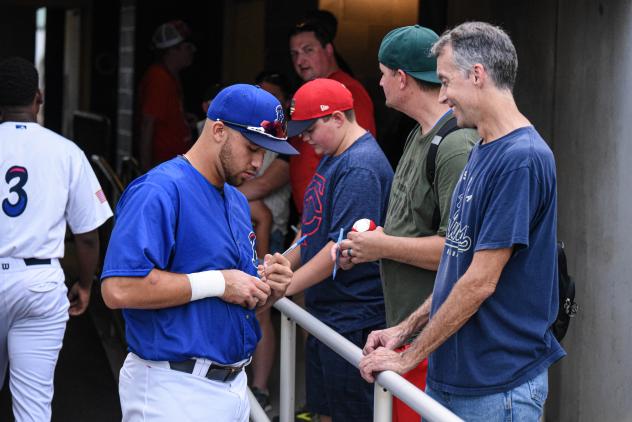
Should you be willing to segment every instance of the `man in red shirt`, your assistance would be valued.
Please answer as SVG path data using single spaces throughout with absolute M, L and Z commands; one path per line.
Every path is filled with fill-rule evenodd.
M 158 164 L 185 152 L 190 148 L 192 139 L 191 128 L 183 108 L 182 90 L 179 73 L 192 64 L 195 46 L 187 40 L 191 32 L 187 25 L 181 21 L 172 21 L 161 25 L 156 30 L 152 38 L 152 46 L 159 57 L 158 61 L 150 66 L 145 73 L 141 81 L 139 91 L 139 104 L 141 116 L 139 157 L 141 167 L 145 171 Z
M 295 71 L 302 80 L 306 82 L 318 78 L 327 78 L 339 81 L 351 92 L 354 102 L 354 106 L 357 123 L 376 137 L 373 103 L 367 92 L 361 83 L 339 68 L 336 58 L 331 36 L 321 25 L 314 21 L 307 20 L 299 23 L 291 30 L 289 40 L 290 52 Z M 292 144 L 301 154 L 290 158 L 290 179 L 293 200 L 299 213 L 302 214 L 302 205 L 304 192 L 313 175 L 320 160 L 313 148 L 298 138 L 292 139 Z

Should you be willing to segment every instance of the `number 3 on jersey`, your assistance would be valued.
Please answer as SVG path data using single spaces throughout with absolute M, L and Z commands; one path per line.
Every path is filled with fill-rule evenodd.
M 7 172 L 5 176 L 6 183 L 9 184 L 12 180 L 17 178 L 18 182 L 8 190 L 11 193 L 17 194 L 17 200 L 15 203 L 11 203 L 7 197 L 2 202 L 2 209 L 4 213 L 10 217 L 16 217 L 22 214 L 26 207 L 28 198 L 26 193 L 23 188 L 28 179 L 28 173 L 25 167 L 18 166 L 12 166 Z

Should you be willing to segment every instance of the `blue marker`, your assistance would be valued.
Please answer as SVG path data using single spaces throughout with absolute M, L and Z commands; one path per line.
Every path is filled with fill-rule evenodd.
M 339 267 L 340 249 L 340 245 L 343 238 L 344 231 L 342 227 L 341 226 L 337 242 L 338 248 L 336 252 L 336 259 L 333 270 L 332 277 L 334 279 L 335 279 L 338 267 Z

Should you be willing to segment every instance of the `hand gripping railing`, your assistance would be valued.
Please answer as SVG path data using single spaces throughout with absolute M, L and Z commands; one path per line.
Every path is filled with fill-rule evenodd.
M 362 350 L 291 301 L 284 297 L 273 305 L 283 314 L 281 320 L 281 349 L 280 404 L 280 422 L 294 422 L 295 386 L 295 350 L 296 328 L 297 323 L 357 368 L 362 357 Z M 375 388 L 374 421 L 391 421 L 391 393 L 397 397 L 429 421 L 442 422 L 462 421 L 462 420 L 402 377 L 391 371 L 384 371 L 377 375 Z M 253 410 L 251 416 L 254 421 L 266 420 L 255 415 L 261 415 L 260 408 L 254 399 Z

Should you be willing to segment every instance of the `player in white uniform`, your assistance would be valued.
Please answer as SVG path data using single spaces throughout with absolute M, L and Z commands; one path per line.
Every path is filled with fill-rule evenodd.
M 54 371 L 61 347 L 68 315 L 78 315 L 84 312 L 89 302 L 91 283 L 98 259 L 98 227 L 113 215 L 84 153 L 72 142 L 37 124 L 36 118 L 42 99 L 38 86 L 37 71 L 30 62 L 19 58 L 9 58 L 0 63 L 0 255 L 0 387 L 3 383 L 8 363 L 10 367 L 10 387 L 13 398 L 13 411 L 16 421 L 50 421 Z M 80 268 L 80 280 L 72 286 L 68 295 L 58 258 L 63 257 L 66 222 L 74 234 Z

